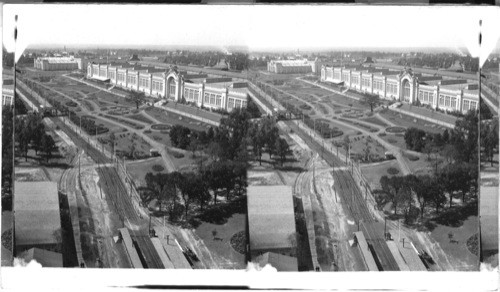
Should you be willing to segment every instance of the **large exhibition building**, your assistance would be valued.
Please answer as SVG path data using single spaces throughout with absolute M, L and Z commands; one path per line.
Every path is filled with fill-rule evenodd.
M 231 78 L 209 78 L 207 74 L 191 73 L 174 69 L 167 70 L 150 67 L 145 67 L 126 63 L 114 64 L 101 64 L 89 63 L 87 70 L 87 78 L 108 82 L 119 87 L 129 90 L 143 92 L 148 96 L 160 98 L 164 98 L 176 101 L 184 100 L 198 105 L 197 106 L 230 111 L 235 108 L 247 107 L 248 99 L 247 83 L 243 82 L 233 82 Z
M 83 69 L 84 65 L 82 58 L 66 57 L 39 57 L 34 60 L 34 68 L 44 71 L 55 71 L 72 70 Z
M 295 74 L 310 73 L 314 73 L 319 72 L 321 68 L 320 63 L 317 59 L 313 61 L 310 61 L 306 59 L 300 60 L 272 60 L 267 63 L 268 71 L 273 73 L 280 74 Z
M 464 113 L 470 110 L 474 110 L 478 108 L 479 100 L 479 93 L 477 81 L 473 81 L 462 79 L 443 78 L 443 76 L 414 73 L 410 68 L 402 71 L 396 71 L 374 67 L 358 66 L 349 67 L 345 66 L 341 67 L 322 66 L 321 71 L 321 81 L 326 82 L 330 82 L 363 93 L 374 94 L 379 96 L 384 99 L 392 100 L 396 100 L 409 103 L 414 103 L 418 101 L 420 104 L 429 106 L 450 112 L 459 111 Z

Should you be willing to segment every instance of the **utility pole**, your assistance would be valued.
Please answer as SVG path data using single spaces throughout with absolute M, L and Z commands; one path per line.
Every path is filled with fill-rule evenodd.
M 387 217 L 384 216 L 384 237 L 387 241 L 387 228 L 386 230 L 387 226 Z

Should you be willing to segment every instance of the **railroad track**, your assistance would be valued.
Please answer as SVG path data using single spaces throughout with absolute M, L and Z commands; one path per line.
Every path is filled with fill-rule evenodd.
M 101 188 L 105 189 L 110 202 L 112 203 L 116 212 L 125 226 L 125 222 L 129 223 L 129 229 L 145 262 L 147 268 L 163 269 L 164 267 L 149 237 L 147 227 L 144 227 L 147 222 L 146 218 L 141 218 L 137 213 L 128 194 L 127 190 L 117 172 L 116 168 L 107 166 L 97 167 L 97 169 L 100 179 Z M 108 158 L 99 151 L 94 148 L 86 141 L 78 135 L 62 121 L 57 118 L 52 118 L 53 123 L 66 133 L 79 149 L 84 149 L 91 158 L 97 163 L 102 165 L 112 163 L 111 159 Z
M 398 271 L 399 269 L 396 262 L 383 238 L 376 228 L 381 223 L 377 223 L 372 216 L 368 208 L 360 190 L 349 171 L 345 170 L 335 169 L 333 173 L 335 183 L 342 202 L 345 208 L 356 221 L 356 224 L 360 223 L 364 229 L 365 236 L 374 249 L 375 253 L 379 260 L 382 270 L 387 271 Z M 308 135 L 293 122 L 287 121 L 286 124 L 305 141 L 312 150 L 321 154 L 322 158 L 332 167 L 344 167 L 347 165 L 333 154 L 327 151 L 323 151 L 323 147 L 314 140 L 310 139 Z

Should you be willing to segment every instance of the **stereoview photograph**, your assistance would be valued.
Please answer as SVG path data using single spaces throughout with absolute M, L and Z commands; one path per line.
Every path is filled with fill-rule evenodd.
M 270 270 L 282 272 L 429 271 L 479 271 L 482 264 L 490 269 L 498 268 L 498 122 L 500 53 L 497 36 L 485 35 L 495 24 L 479 10 L 423 7 L 281 6 L 7 5 L 3 6 L 2 145 L 2 267 L 25 266 L 88 269 L 165 269 Z M 480 31 L 491 49 L 484 57 L 478 42 Z

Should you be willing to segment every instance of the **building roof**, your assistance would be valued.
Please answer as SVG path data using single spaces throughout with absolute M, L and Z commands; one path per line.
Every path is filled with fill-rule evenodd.
M 42 57 L 44 58 L 39 58 L 40 61 L 47 61 L 47 62 L 52 64 L 59 63 L 77 63 L 75 62 L 79 61 L 72 57 Z
M 58 193 L 57 183 L 45 181 L 39 182 L 19 182 L 15 181 L 15 190 L 14 203 L 15 211 L 16 245 L 23 245 L 55 244 L 59 243 L 53 233 L 61 228 Z
M 289 186 L 278 185 L 280 186 L 249 186 L 247 190 L 248 219 L 249 223 L 250 243 L 251 250 L 275 249 L 284 248 L 293 248 L 290 236 L 296 232 L 292 188 Z
M 298 271 L 298 263 L 297 258 L 279 254 L 271 252 L 267 252 L 257 257 L 256 257 L 254 261 L 258 262 L 261 267 L 263 267 L 267 264 L 269 264 L 273 267 L 277 269 L 277 271 L 287 271 L 294 272 Z
M 63 267 L 63 258 L 62 254 L 38 248 L 32 248 L 24 252 L 19 256 L 27 262 L 31 262 L 29 261 L 34 260 L 42 265 L 42 267 Z
M 279 64 L 284 67 L 295 66 L 311 66 L 311 65 L 307 59 L 304 59 L 300 60 L 275 60 L 271 61 L 272 63 Z
M 354 232 L 355 239 L 356 239 L 365 263 L 369 271 L 376 271 L 379 269 L 378 268 L 372 254 L 370 250 L 367 242 L 362 231 L 357 231 L 359 232 Z

